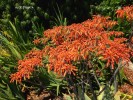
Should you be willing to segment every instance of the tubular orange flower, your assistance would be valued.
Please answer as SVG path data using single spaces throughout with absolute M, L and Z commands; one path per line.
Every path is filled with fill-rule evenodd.
M 122 18 L 126 17 L 127 19 L 127 20 L 131 21 L 129 20 L 133 20 L 133 5 L 131 6 L 122 7 L 121 9 L 120 9 L 116 11 L 117 17 Z
M 42 39 L 36 39 L 32 42 L 36 45 L 38 44 L 42 41 L 39 41 Z

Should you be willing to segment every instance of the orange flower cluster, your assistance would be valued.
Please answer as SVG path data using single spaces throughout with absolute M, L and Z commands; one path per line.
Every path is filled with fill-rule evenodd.
M 127 19 L 127 20 L 131 21 L 129 20 L 133 20 L 133 6 L 128 6 L 124 7 L 116 11 L 117 17 L 122 18 L 126 17 Z
M 119 62 L 120 59 L 127 61 L 129 61 L 130 55 L 131 54 L 129 54 L 131 50 L 126 47 L 128 46 L 122 43 L 125 42 L 126 39 L 124 38 L 116 38 L 113 40 L 106 39 L 108 38 L 105 36 L 103 38 L 102 36 L 100 43 L 99 41 L 99 46 L 97 48 L 97 55 L 102 55 L 103 59 L 103 60 L 107 60 L 107 64 L 106 64 L 107 66 L 111 65 L 113 70 L 114 68 L 114 64 Z
M 17 72 L 13 74 L 11 74 L 11 82 L 15 81 L 16 79 L 17 82 L 21 82 L 22 80 L 22 78 L 27 79 L 29 79 L 31 74 L 32 74 L 33 70 L 34 72 L 35 67 L 44 65 L 42 63 L 42 53 L 43 55 L 42 51 L 38 50 L 31 50 L 30 53 L 27 54 L 23 60 L 19 60 L 18 63 L 18 72 Z
M 110 17 L 105 17 L 98 15 L 94 15 L 93 18 L 93 20 L 88 20 L 84 22 L 83 23 L 83 24 L 91 29 L 92 28 L 100 30 L 104 30 L 106 28 L 111 28 L 118 23 L 115 21 L 110 20 L 109 21 Z
M 89 57 L 90 53 L 94 53 L 100 58 L 107 61 L 107 66 L 111 65 L 113 69 L 114 67 L 114 63 L 118 63 L 119 59 L 126 60 L 126 61 L 130 60 L 130 54 L 131 50 L 123 43 L 127 40 L 125 38 L 121 38 L 119 37 L 123 34 L 122 32 L 114 31 L 106 31 L 106 29 L 111 28 L 115 25 L 118 24 L 116 23 L 118 22 L 109 20 L 109 17 L 103 17 L 99 15 L 95 16 L 94 15 L 92 20 L 88 20 L 84 22 L 67 26 L 61 26 L 52 28 L 54 29 L 49 29 L 44 32 L 45 42 L 43 42 L 45 46 L 43 50 L 38 50 L 32 51 L 28 54 L 26 55 L 24 60 L 19 61 L 18 66 L 18 72 L 14 74 L 11 75 L 11 81 L 15 81 L 13 80 L 20 81 L 24 77 L 29 78 L 29 75 L 34 71 L 34 67 L 37 66 L 42 66 L 42 60 L 43 56 L 48 56 L 48 61 L 50 62 L 46 65 L 48 65 L 48 69 L 53 71 L 59 74 L 64 76 L 67 74 L 76 74 L 74 73 L 78 70 L 77 68 L 74 64 L 74 62 L 79 62 L 83 60 L 89 60 Z M 48 40 L 53 45 L 47 45 L 45 44 Z M 40 41 L 39 39 L 34 42 L 38 44 L 38 40 Z M 111 39 L 112 35 L 115 38 Z

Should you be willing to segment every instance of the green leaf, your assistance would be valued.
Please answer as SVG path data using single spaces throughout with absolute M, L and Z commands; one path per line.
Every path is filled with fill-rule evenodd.
M 85 92 L 84 94 L 85 100 L 91 100 L 86 94 Z
M 18 59 L 22 59 L 22 57 L 19 51 L 12 45 L 11 44 L 4 36 L 0 35 L 0 39 L 5 46 L 9 49 L 14 57 Z
M 9 23 L 14 32 L 17 37 L 18 35 L 18 33 L 15 27 L 10 20 Z
M 117 100 L 122 100 L 120 99 L 121 93 L 120 91 L 119 91 L 115 94 L 114 99 Z
M 57 91 L 56 89 L 57 93 L 57 97 L 59 93 L 59 86 L 61 85 L 57 85 Z
M 64 94 L 63 93 L 63 97 L 66 99 L 64 100 L 73 100 L 70 95 Z
M 104 91 L 96 98 L 99 100 L 103 100 L 104 95 Z M 100 86 L 100 90 L 98 91 L 100 91 L 104 88 L 104 84 L 103 86 Z

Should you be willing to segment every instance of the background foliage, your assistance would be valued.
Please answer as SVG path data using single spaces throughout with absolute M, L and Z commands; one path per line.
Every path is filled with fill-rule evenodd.
M 51 90 L 57 95 L 62 93 L 59 91 L 64 91 L 69 94 L 65 94 L 61 95 L 71 99 L 75 97 L 69 95 L 73 90 L 76 95 L 75 89 L 80 92 L 82 92 L 82 87 L 79 87 L 82 83 L 79 77 L 79 80 L 73 79 L 69 79 L 69 84 L 61 77 L 56 76 L 55 73 L 47 73 L 47 69 L 36 69 L 31 79 L 27 81 L 25 81 L 21 84 L 11 83 L 9 78 L 10 74 L 16 72 L 17 61 L 24 58 L 24 55 L 32 49 L 30 48 L 38 48 L 36 47 L 42 48 L 41 44 L 37 47 L 33 45 L 33 39 L 42 36 L 44 29 L 51 28 L 56 25 L 56 26 L 65 25 L 69 25 L 75 23 L 81 22 L 89 18 L 92 18 L 92 15 L 96 14 L 100 14 L 106 16 L 110 16 L 112 20 L 118 20 L 118 24 L 112 29 L 117 31 L 121 31 L 125 33 L 125 37 L 129 39 L 131 35 L 132 31 L 132 27 L 131 23 L 126 20 L 117 19 L 115 11 L 123 6 L 129 5 L 133 5 L 133 0 L 82 0 L 84 1 L 78 0 L 0 0 L 0 42 L 0 79 L 0 97 L 2 100 L 13 99 L 17 100 L 19 99 L 23 100 L 26 98 L 24 93 L 29 93 L 30 91 L 37 90 L 36 92 L 40 92 L 44 89 L 51 91 Z M 101 70 L 102 74 L 105 74 L 101 77 L 97 77 L 100 82 L 103 82 L 111 76 L 109 68 L 106 70 Z M 95 66 L 95 70 L 100 68 L 104 66 L 104 62 L 99 62 L 95 57 L 92 63 L 98 63 L 101 67 Z M 123 94 L 124 93 L 119 93 L 119 98 L 122 94 L 122 97 L 130 98 L 132 96 Z M 83 96 L 89 100 L 88 96 L 93 94 L 83 94 L 78 98 L 82 98 Z M 79 83 L 79 85 L 72 85 L 73 81 Z M 91 70 L 91 75 L 93 79 L 94 70 Z M 111 91 L 110 94 L 112 94 L 112 87 L 110 90 L 108 87 L 106 91 Z M 124 77 L 123 80 L 127 80 L 123 74 Z M 44 81 L 48 79 L 48 82 Z M 101 85 L 99 88 L 103 88 Z M 107 93 L 103 93 L 102 96 Z M 105 85 L 104 82 L 102 85 Z M 20 91 L 23 90 L 24 92 Z

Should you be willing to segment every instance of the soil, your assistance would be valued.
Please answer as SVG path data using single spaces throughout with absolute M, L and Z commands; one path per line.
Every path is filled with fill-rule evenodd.
M 53 95 L 51 95 L 53 94 L 47 91 L 42 91 L 41 94 L 38 95 L 34 92 L 36 91 L 31 91 L 29 95 L 27 96 L 27 100 L 66 100 L 61 98 L 63 97 L 57 96 L 56 97 Z

